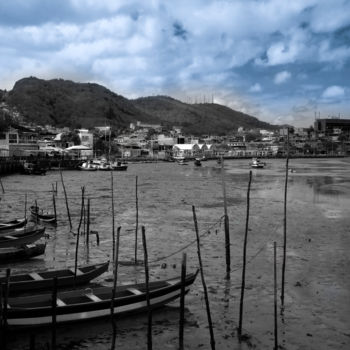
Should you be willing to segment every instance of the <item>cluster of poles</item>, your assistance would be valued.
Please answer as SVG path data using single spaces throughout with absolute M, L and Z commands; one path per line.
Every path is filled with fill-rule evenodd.
M 119 248 L 120 244 L 120 225 L 115 231 L 114 194 L 113 172 L 111 171 L 112 230 L 113 248 L 113 283 L 110 312 L 112 329 L 112 340 L 111 349 L 114 350 L 116 345 L 117 327 L 114 311 L 116 306 L 115 299 L 118 281 Z M 138 217 L 138 179 L 136 175 L 136 194 L 135 198 L 136 206 L 135 249 L 134 264 L 143 263 L 145 271 L 145 280 L 148 321 L 147 334 L 147 349 L 152 350 L 152 310 L 149 291 L 149 266 L 145 227 L 141 227 L 143 251 L 143 262 L 138 262 L 137 257 L 137 245 L 139 224 Z M 240 341 L 244 339 L 242 332 L 243 326 L 243 318 L 247 247 L 249 222 L 250 194 L 252 174 L 250 170 L 247 193 L 247 202 L 246 221 L 243 248 L 243 259 L 240 302 L 239 308 L 238 337 Z M 192 210 L 196 239 L 199 268 L 204 295 L 210 338 L 211 349 L 215 350 L 215 340 L 208 293 L 204 275 L 200 244 L 200 238 L 195 206 L 192 206 Z M 75 276 L 77 271 L 79 239 L 81 227 L 86 235 L 85 243 L 89 247 L 90 219 L 90 198 L 87 199 L 87 205 L 85 205 L 85 189 L 84 185 L 81 189 L 81 214 L 76 236 L 75 259 Z M 285 184 L 284 192 L 283 249 L 282 279 L 281 288 L 281 313 L 283 313 L 284 307 L 286 252 L 287 234 L 286 236 L 287 192 L 288 172 L 289 152 L 287 152 Z M 187 255 L 183 252 L 181 268 L 181 284 L 179 330 L 179 349 L 184 350 L 185 291 L 186 265 Z M 222 183 L 224 203 L 225 254 L 226 258 L 226 279 L 230 279 L 231 267 L 229 221 L 227 207 L 224 171 L 224 164 L 222 160 Z M 278 327 L 277 316 L 278 311 L 277 290 L 277 266 L 276 241 L 273 245 L 274 265 L 274 349 L 278 350 Z M 3 299 L 3 310 L 0 310 L 3 339 L 3 349 L 6 350 L 6 309 L 9 290 L 9 280 L 10 272 L 8 268 L 7 273 L 7 281 L 4 288 L 0 288 L 0 300 Z M 57 317 L 56 309 L 57 289 L 57 277 L 53 280 L 52 299 L 52 326 L 51 349 L 56 349 Z M 63 179 L 62 172 L 60 172 L 70 229 L 72 232 L 72 224 L 65 185 Z M 35 350 L 35 334 L 30 336 L 30 350 Z M 55 188 L 53 184 L 53 198 L 54 208 L 56 208 L 55 199 L 55 193 L 57 193 L 57 183 Z

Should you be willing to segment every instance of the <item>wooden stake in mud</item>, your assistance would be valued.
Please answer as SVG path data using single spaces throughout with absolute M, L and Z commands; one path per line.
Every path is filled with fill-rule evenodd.
M 209 329 L 210 333 L 210 337 L 211 349 L 215 350 L 215 342 L 213 329 L 209 302 L 207 288 L 204 277 L 203 267 L 202 263 L 200 247 L 200 240 L 196 215 L 195 206 L 192 206 L 193 217 L 196 235 L 197 241 L 197 251 L 200 269 L 201 278 L 204 292 L 206 307 L 208 322 Z
M 3 299 L 2 320 L 2 348 L 5 350 L 7 349 L 7 327 L 8 329 L 7 318 L 8 304 L 9 288 L 10 288 L 9 284 L 11 272 L 11 269 L 7 268 L 6 271 L 6 281 L 4 285 Z
M 224 171 L 224 161 L 222 157 L 221 159 L 221 167 L 222 181 L 222 185 L 224 201 L 224 217 L 225 237 L 225 241 L 226 261 L 226 279 L 230 279 L 231 264 L 230 249 L 230 244 L 229 223 L 229 218 L 227 212 L 227 208 L 226 189 Z
M 243 257 L 242 277 L 241 286 L 240 308 L 239 313 L 238 337 L 241 338 L 242 334 L 243 309 L 244 301 L 245 282 L 246 260 L 247 238 L 248 234 L 249 222 L 250 197 L 250 191 L 252 175 L 252 171 L 250 171 L 249 174 L 249 180 L 247 194 L 247 204 L 246 223 L 245 234 L 244 238 Z
M 136 176 L 135 185 L 135 193 L 136 211 L 136 219 L 135 236 L 135 266 L 137 263 L 137 250 L 138 232 L 138 196 L 138 176 Z
M 64 193 L 66 206 L 68 218 L 69 219 L 70 231 L 72 231 L 72 224 L 69 208 L 67 196 L 66 190 L 63 179 L 62 171 L 60 168 L 60 173 L 61 181 Z
M 79 245 L 80 233 L 81 224 L 83 215 L 84 205 L 84 198 L 85 186 L 81 187 L 82 194 L 81 203 L 81 213 L 80 220 L 77 232 L 76 242 L 75 253 L 75 264 L 74 273 L 76 279 L 77 273 L 78 254 Z
M 90 224 L 90 198 L 88 198 L 87 209 L 87 222 L 86 239 L 86 244 L 88 248 L 89 246 L 89 240 Z
M 111 318 L 113 333 L 111 350 L 115 350 L 116 336 L 117 331 L 116 322 L 114 316 L 114 307 L 117 305 L 114 305 L 114 301 L 116 296 L 117 281 L 118 273 L 119 251 L 120 237 L 120 233 L 121 227 L 117 227 L 117 233 L 116 242 L 113 241 L 113 245 L 117 246 L 113 249 L 115 250 L 114 269 L 114 276 L 112 293 L 111 306 Z
M 146 227 L 142 226 L 142 238 L 144 253 L 145 278 L 146 294 L 146 298 L 148 313 L 148 322 L 147 343 L 147 348 L 148 350 L 152 350 L 152 312 L 150 303 L 149 282 L 149 275 L 148 260 L 147 245 L 146 243 L 145 228 Z
M 53 206 L 54 212 L 55 222 L 57 222 L 57 217 L 56 202 L 54 192 L 52 196 Z
M 112 239 L 113 241 L 112 256 L 113 262 L 115 259 L 115 221 L 114 202 L 114 186 L 113 175 L 113 171 L 112 168 L 110 172 L 111 176 L 111 199 L 112 217 Z
M 24 210 L 24 217 L 26 221 L 27 218 L 27 193 L 25 193 L 25 197 Z
M 288 127 L 287 136 L 287 149 L 286 162 L 285 177 L 284 198 L 284 210 L 283 231 L 283 253 L 282 272 L 281 293 L 281 312 L 283 313 L 284 309 L 284 305 L 285 283 L 285 279 L 286 261 L 286 257 L 287 235 L 287 189 L 288 181 L 289 159 L 289 129 Z
M 56 318 L 57 312 L 57 277 L 54 277 L 53 280 L 52 301 L 51 299 L 52 305 L 52 327 L 51 332 L 52 330 L 51 339 L 51 349 L 54 350 L 56 349 L 56 324 L 57 316 Z
M 85 203 L 85 186 L 82 186 L 81 189 L 82 193 L 81 202 L 81 213 L 79 222 L 77 232 L 78 235 L 80 232 L 81 226 L 83 218 L 84 209 Z
M 278 350 L 278 339 L 277 312 L 277 266 L 276 247 L 276 242 L 274 242 L 274 350 Z
M 179 334 L 179 350 L 183 350 L 184 348 L 184 323 L 185 295 L 185 287 L 186 277 L 186 253 L 183 253 L 182 261 L 181 274 L 181 286 L 180 307 L 180 313 Z
M 5 193 L 4 187 L 0 176 L 0 184 L 2 189 L 2 193 Z
M 35 200 L 35 206 L 36 220 L 35 219 L 36 223 L 37 225 L 38 223 L 39 217 L 38 219 L 39 209 L 37 204 L 37 200 Z

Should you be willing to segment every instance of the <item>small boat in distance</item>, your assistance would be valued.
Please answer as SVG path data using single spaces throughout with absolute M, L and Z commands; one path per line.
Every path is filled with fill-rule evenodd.
M 22 174 L 31 175 L 45 175 L 46 173 L 46 169 L 40 166 L 41 165 L 37 163 L 25 162 L 23 165 Z
M 201 163 L 201 159 L 197 158 L 196 158 L 194 162 L 194 165 L 197 166 L 201 166 L 202 164 Z
M 128 167 L 127 162 L 123 161 L 118 161 L 111 164 L 113 170 L 118 171 L 126 171 Z
M 77 285 L 87 284 L 93 279 L 101 275 L 108 270 L 109 261 L 104 263 L 86 266 L 84 267 L 79 267 L 78 266 L 76 276 L 74 267 L 65 269 L 57 270 L 38 271 L 36 272 L 21 274 L 16 274 L 10 275 L 9 283 L 10 285 L 10 293 L 13 294 L 22 292 L 35 291 L 33 290 L 39 291 L 51 289 L 53 284 L 53 278 L 57 277 L 57 287 L 67 287 Z M 0 277 L 0 284 L 5 283 L 6 281 L 6 277 Z
M 98 170 L 98 167 L 91 161 L 87 161 L 83 163 L 78 167 L 78 168 L 83 171 L 94 171 Z
M 253 158 L 250 164 L 251 167 L 254 168 L 264 168 L 266 164 L 267 163 L 263 162 L 258 158 Z
M 47 212 L 45 212 L 37 206 L 36 207 L 35 205 L 30 207 L 31 216 L 34 222 L 42 221 L 43 222 L 54 224 L 56 223 L 56 219 L 55 215 Z
M 148 296 L 151 309 L 160 307 L 180 297 L 182 284 L 181 277 L 171 278 L 171 279 L 149 282 L 149 292 L 147 296 L 145 283 L 124 285 L 116 288 L 114 300 L 112 297 L 112 287 L 100 287 L 66 291 L 57 293 L 57 300 L 55 310 L 57 324 L 90 320 L 105 317 L 111 317 L 111 307 L 113 310 L 114 315 L 118 318 L 124 315 L 138 312 L 147 311 L 147 298 Z M 9 327 L 32 327 L 46 325 L 51 325 L 53 317 L 52 293 L 27 296 L 12 297 L 8 297 L 7 323 Z M 185 293 L 188 293 L 198 273 L 198 269 L 196 273 L 187 274 L 185 280 Z

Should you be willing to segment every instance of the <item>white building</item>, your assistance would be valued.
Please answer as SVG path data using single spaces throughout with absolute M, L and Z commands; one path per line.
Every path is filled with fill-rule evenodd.
M 86 129 L 78 129 L 78 135 L 80 139 L 81 143 L 81 145 L 88 147 L 92 149 L 93 147 L 93 134 L 88 131 L 90 130 Z

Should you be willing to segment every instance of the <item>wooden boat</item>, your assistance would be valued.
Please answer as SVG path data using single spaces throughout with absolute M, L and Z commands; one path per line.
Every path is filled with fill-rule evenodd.
M 112 295 L 112 287 L 102 287 L 90 288 L 57 293 L 56 310 L 56 321 L 58 324 L 77 321 L 90 320 L 103 317 L 110 317 L 112 302 L 114 315 L 120 317 L 127 314 L 145 311 L 147 310 L 146 291 L 145 283 L 140 284 L 133 284 L 117 287 L 115 299 L 111 301 Z M 48 325 L 52 323 L 52 293 L 19 297 L 12 297 L 8 298 L 7 322 L 10 327 L 26 327 Z M 149 295 L 151 308 L 157 308 L 179 297 L 181 293 L 181 277 L 151 282 L 149 284 Z M 199 272 L 188 274 L 185 280 L 185 291 L 188 292 L 198 273 Z
M 128 167 L 126 162 L 121 162 L 119 161 L 115 163 L 112 163 L 112 169 L 116 171 L 126 171 Z
M 87 284 L 93 279 L 107 271 L 108 269 L 109 262 L 92 265 L 78 268 L 76 276 L 74 268 L 68 269 L 55 270 L 41 271 L 24 274 L 11 275 L 9 280 L 10 286 L 10 293 L 12 294 L 22 292 L 52 289 L 53 283 L 53 278 L 57 276 L 57 287 L 67 287 L 77 285 Z M 6 277 L 0 277 L 0 284 L 6 282 Z
M 37 244 L 28 244 L 20 247 L 16 247 L 0 248 L 0 263 L 7 263 L 15 261 L 21 261 L 25 260 L 44 254 L 46 246 L 46 244 L 44 243 L 41 243 Z
M 194 165 L 197 166 L 201 166 L 202 164 L 201 165 L 201 160 L 198 158 L 196 158 L 194 162 Z
M 3 237 L 8 235 L 13 236 L 17 236 L 22 234 L 36 231 L 39 227 L 36 223 L 32 222 L 29 222 L 26 226 L 17 228 L 0 231 L 0 237 Z
M 261 160 L 257 158 L 253 158 L 251 163 L 250 164 L 252 168 L 263 168 L 265 167 L 266 163 L 261 161 Z
M 9 233 L 5 235 L 1 235 L 0 238 L 0 248 L 15 247 L 21 246 L 23 245 L 30 244 L 38 240 L 43 236 L 45 231 L 45 227 L 43 227 L 39 226 L 38 228 L 33 231 L 25 232 L 15 235 L 11 235 L 11 233 Z
M 35 205 L 30 207 L 31 216 L 35 222 L 40 221 L 48 223 L 52 223 L 52 224 L 56 223 L 56 219 L 54 214 L 46 213 L 42 212 L 44 211 Z
M 107 171 L 113 170 L 112 169 L 112 167 L 110 163 L 108 162 L 101 162 L 101 163 L 98 168 L 98 170 Z
M 41 167 L 39 164 L 35 163 L 25 162 L 23 165 L 22 173 L 24 174 L 31 175 L 45 175 L 46 173 L 46 169 Z
M 98 170 L 98 166 L 97 166 L 91 161 L 89 162 L 85 162 L 81 164 L 82 165 L 78 167 L 78 168 L 83 171 L 96 171 Z
M 16 219 L 8 221 L 1 221 L 0 224 L 0 232 L 9 230 L 17 228 L 22 227 L 27 223 L 27 219 L 25 218 L 21 219 Z

